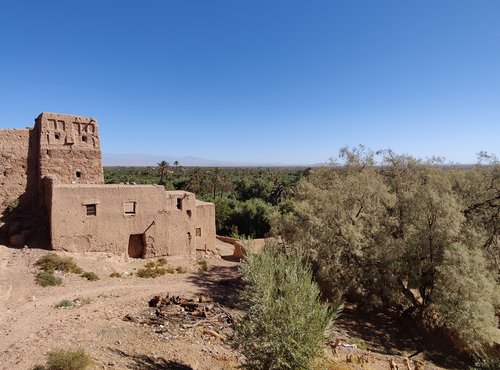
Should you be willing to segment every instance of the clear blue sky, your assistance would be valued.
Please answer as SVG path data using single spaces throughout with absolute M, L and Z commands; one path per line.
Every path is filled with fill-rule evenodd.
M 374 149 L 387 148 L 421 157 L 439 155 L 461 163 L 475 162 L 476 152 L 484 150 L 500 155 L 500 1 L 469 0 L 317 1 L 230 0 L 134 1 L 117 0 L 79 1 L 35 1 L 9 0 L 0 4 L 0 128 L 28 126 L 42 110 L 93 116 L 99 120 L 103 151 L 109 153 L 137 153 L 179 156 L 190 155 L 213 159 L 246 162 L 276 162 L 294 164 L 322 162 L 336 154 L 341 146 L 364 144 Z

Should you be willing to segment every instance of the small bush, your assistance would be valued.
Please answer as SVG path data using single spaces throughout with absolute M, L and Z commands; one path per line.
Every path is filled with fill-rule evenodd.
M 156 261 L 150 261 L 145 264 L 144 267 L 139 269 L 136 274 L 138 277 L 147 278 L 153 278 L 164 275 L 167 273 L 172 274 L 176 271 L 173 267 L 169 267 L 165 258 L 161 258 Z
M 353 338 L 352 337 L 351 341 L 354 345 L 355 343 L 357 347 L 363 350 L 368 350 L 368 347 L 366 343 L 363 339 Z
M 73 304 L 78 307 L 84 305 L 89 304 L 93 301 L 89 298 L 83 298 L 79 297 L 73 300 Z
M 48 352 L 46 365 L 37 365 L 31 370 L 85 370 L 90 366 L 92 362 L 91 358 L 83 349 L 73 350 L 64 350 L 60 349 Z
M 175 271 L 180 274 L 183 274 L 188 272 L 186 268 L 182 267 L 180 267 L 180 266 L 176 268 Z
M 60 286 L 62 283 L 62 279 L 53 275 L 54 274 L 44 271 L 42 271 L 37 274 L 36 278 L 36 282 L 43 287 L 52 286 Z
M 94 272 L 85 272 L 80 275 L 90 281 L 95 281 L 99 280 L 98 274 L 97 276 Z
M 54 306 L 57 308 L 65 308 L 73 306 L 73 302 L 65 299 L 66 300 L 62 300 Z
M 92 299 L 88 298 L 83 298 L 79 297 L 71 301 L 66 299 L 62 300 L 54 306 L 57 308 L 79 307 L 86 304 L 90 304 Z
M 198 264 L 201 270 L 206 272 L 207 270 L 208 272 L 208 264 L 206 260 L 201 260 L 203 261 L 199 261 Z
M 322 354 L 322 344 L 333 317 L 333 312 L 319 300 L 320 291 L 317 285 L 312 279 L 312 271 L 303 265 L 303 256 L 298 253 L 290 256 L 284 254 L 274 245 L 269 245 L 258 255 L 249 255 L 242 263 L 243 276 L 246 283 L 245 293 L 248 310 L 246 316 L 236 324 L 233 343 L 246 357 L 245 369 L 272 369 L 276 370 L 287 369 L 310 369 L 314 360 Z
M 121 274 L 117 272 L 114 272 L 110 274 L 110 277 L 115 278 L 121 278 L 122 276 Z
M 83 273 L 83 271 L 74 261 L 72 257 L 66 256 L 67 257 L 60 256 L 54 253 L 48 253 L 39 259 L 35 264 L 37 266 L 48 273 L 52 273 L 56 270 L 63 272 L 69 272 L 77 274 Z

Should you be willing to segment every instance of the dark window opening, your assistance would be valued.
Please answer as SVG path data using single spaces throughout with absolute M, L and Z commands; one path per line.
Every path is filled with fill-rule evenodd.
M 80 171 L 76 171 L 76 177 L 79 178 L 81 177 L 82 173 Z
M 54 133 L 55 139 L 59 140 L 60 138 L 60 134 L 59 133 L 55 133 L 55 135 Z
M 130 201 L 128 202 L 124 202 L 123 206 L 124 208 L 124 214 L 126 214 L 131 215 L 136 214 L 136 202 L 134 201 Z
M 82 136 L 82 140 L 83 142 L 87 142 L 87 136 Z
M 187 210 L 187 214 L 190 219 L 192 216 L 192 211 L 191 210 Z
M 88 204 L 90 205 L 85 205 L 86 209 L 86 215 L 89 216 L 96 216 L 96 211 L 97 205 L 95 204 Z
M 177 198 L 177 209 L 182 210 L 182 198 Z
M 201 228 L 196 228 L 195 232 L 196 230 L 196 236 L 201 237 Z

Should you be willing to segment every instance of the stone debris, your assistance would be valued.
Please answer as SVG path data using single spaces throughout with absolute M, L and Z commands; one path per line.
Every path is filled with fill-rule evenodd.
M 234 321 L 233 315 L 218 303 L 214 302 L 209 298 L 201 296 L 195 299 L 189 299 L 178 296 L 170 296 L 168 293 L 156 295 L 150 299 L 148 303 L 149 309 L 139 316 L 135 316 L 128 314 L 124 317 L 124 321 L 129 321 L 153 327 L 155 333 L 162 336 L 167 339 L 172 339 L 182 337 L 201 337 L 205 340 L 216 339 L 224 342 L 232 333 L 232 328 Z

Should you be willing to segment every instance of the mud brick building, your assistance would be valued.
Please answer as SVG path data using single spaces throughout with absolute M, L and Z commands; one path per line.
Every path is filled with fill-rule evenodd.
M 162 186 L 150 185 L 104 185 L 101 150 L 97 120 L 93 118 L 45 112 L 36 117 L 34 128 L 0 130 L 0 212 L 3 216 L 0 231 L 13 244 L 22 244 L 40 224 L 34 217 L 46 218 L 52 249 L 77 252 L 92 251 L 102 251 L 128 255 L 135 258 L 172 255 L 193 256 L 196 249 L 215 250 L 215 209 L 213 204 L 196 200 L 195 194 L 183 191 L 166 191 Z M 8 217 L 16 214 L 17 209 L 25 217 Z

